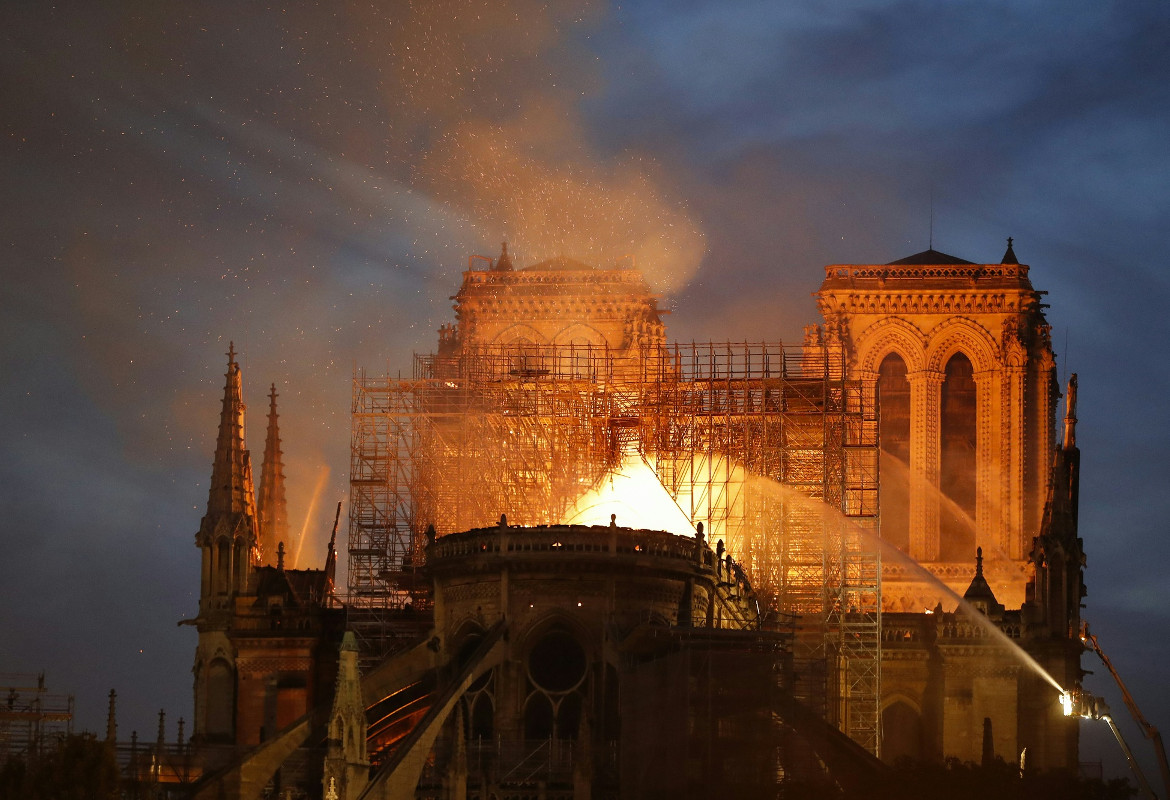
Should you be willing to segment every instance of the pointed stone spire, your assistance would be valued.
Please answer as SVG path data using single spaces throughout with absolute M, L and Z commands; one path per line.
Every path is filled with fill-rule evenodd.
M 495 271 L 513 271 L 513 264 L 507 250 L 507 243 L 506 241 L 502 243 L 502 251 L 494 266 Z
M 336 566 L 337 560 L 336 539 L 342 503 L 340 500 L 336 506 L 335 518 L 329 542 L 325 566 L 325 570 L 327 583 L 326 592 L 329 596 L 333 595 L 335 588 Z
M 1002 264 L 1020 264 L 1014 252 L 1012 244 L 1013 242 L 1013 237 L 1007 237 L 1007 249 L 1001 261 Z
M 994 617 L 1003 612 L 1003 606 L 998 604 L 993 591 L 984 576 L 983 567 L 983 556 L 982 547 L 978 547 L 977 550 L 975 574 L 969 586 L 964 594 L 963 599 L 985 614 Z
M 1039 535 L 1033 539 L 1033 547 L 1029 556 L 1034 568 L 1034 577 L 1028 587 L 1028 599 L 1035 604 L 1039 621 L 1043 621 L 1052 637 L 1065 638 L 1076 635 L 1080 627 L 1080 610 L 1085 591 L 1083 569 L 1085 564 L 1082 538 L 1078 536 L 1080 453 L 1075 439 L 1077 392 L 1077 377 L 1074 372 L 1068 383 L 1063 444 L 1055 448 Z
M 1066 413 L 1064 421 L 1064 428 L 1063 445 L 1066 450 L 1076 448 L 1076 441 L 1075 430 L 1077 421 L 1076 414 L 1077 392 L 1077 374 L 1073 373 L 1069 379 L 1066 392 Z
M 262 563 L 271 563 L 276 542 L 288 540 L 288 517 L 281 444 L 276 403 L 277 394 L 272 383 L 269 397 L 270 401 L 268 423 L 257 507 L 259 524 L 258 539 Z
M 242 397 L 242 377 L 232 344 L 228 353 L 228 366 L 207 509 L 196 537 L 196 543 L 203 551 L 202 583 L 200 607 L 202 615 L 213 607 L 225 608 L 231 596 L 249 591 L 252 578 L 252 567 L 256 562 L 256 517 L 255 494 L 250 456 L 245 443 L 245 407 Z
M 253 526 L 256 515 L 253 478 L 250 457 L 245 440 L 245 405 L 242 398 L 242 377 L 239 364 L 235 361 L 234 343 L 229 345 L 229 357 L 219 430 L 209 492 L 207 511 L 200 528 L 200 535 L 211 535 L 220 520 L 245 516 Z
M 345 631 L 341 644 L 333 704 L 329 723 L 323 774 L 323 789 L 332 789 L 340 800 L 356 800 L 366 787 L 369 773 L 369 759 L 366 745 L 367 725 L 361 689 L 361 677 L 358 662 L 359 652 L 356 637 L 352 631 Z

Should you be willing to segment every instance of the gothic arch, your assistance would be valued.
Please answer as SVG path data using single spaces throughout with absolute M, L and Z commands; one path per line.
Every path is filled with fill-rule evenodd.
M 213 658 L 208 665 L 204 682 L 205 691 L 204 704 L 205 721 L 203 733 L 213 737 L 231 737 L 234 731 L 235 692 L 236 675 L 232 665 L 222 658 Z
M 910 374 L 922 370 L 925 363 L 925 338 L 921 331 L 911 323 L 901 318 L 888 317 L 865 330 L 858 338 L 856 363 L 860 371 L 876 374 L 882 360 L 891 353 L 897 353 L 904 361 Z
M 607 344 L 605 336 L 594 327 L 579 322 L 568 326 L 557 333 L 553 338 L 554 343 L 561 346 L 567 346 L 574 343 L 579 344 L 584 342 L 594 346 L 603 346 Z
M 217 643 L 212 651 L 209 655 L 205 653 L 201 654 L 201 663 L 205 662 L 208 663 L 215 660 L 222 660 L 234 669 L 235 661 L 232 655 L 226 647 L 222 644 Z
M 579 733 L 582 716 L 591 704 L 596 667 L 594 649 L 580 624 L 566 615 L 554 611 L 529 627 L 521 641 L 526 688 L 523 713 L 525 737 L 529 739 L 555 737 L 562 740 L 574 740 Z
M 469 611 L 455 628 L 456 632 L 451 638 L 456 642 L 460 642 L 471 636 L 477 636 L 482 637 L 486 630 L 482 619 Z
M 946 321 L 932 332 L 926 350 L 925 368 L 941 374 L 950 358 L 960 352 L 969 359 L 976 373 L 985 372 L 995 369 L 998 365 L 996 354 L 998 349 L 994 339 L 984 327 L 967 318 L 959 317 Z
M 495 336 L 490 344 L 497 345 L 509 345 L 520 341 L 524 341 L 534 344 L 541 345 L 547 343 L 544 335 L 534 327 L 523 323 L 518 323 L 504 329 Z
M 885 761 L 892 762 L 907 758 L 920 761 L 925 755 L 924 724 L 922 712 L 918 704 L 905 695 L 898 694 L 885 699 L 881 708 L 882 740 L 882 756 Z
M 561 628 L 571 633 L 585 650 L 588 658 L 592 658 L 595 654 L 591 650 L 589 644 L 592 638 L 588 630 L 581 625 L 580 621 L 558 609 L 553 609 L 530 624 L 518 638 L 520 646 L 518 651 L 527 654 L 536 643 L 547 633 L 554 628 Z
M 454 634 L 449 637 L 449 644 L 456 660 L 461 668 L 467 661 L 478 647 L 485 633 L 485 629 L 481 621 L 469 614 L 459 623 Z
M 899 703 L 906 705 L 915 712 L 921 714 L 922 711 L 920 702 L 915 698 L 907 694 L 900 692 L 896 692 L 883 697 L 881 703 L 881 711 L 885 711 L 891 707 Z

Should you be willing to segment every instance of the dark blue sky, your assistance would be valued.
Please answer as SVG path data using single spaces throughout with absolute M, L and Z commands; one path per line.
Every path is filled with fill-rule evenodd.
M 523 262 L 564 251 L 601 263 L 631 252 L 665 296 L 675 339 L 793 339 L 816 315 L 812 297 L 827 263 L 883 263 L 927 248 L 933 195 L 933 246 L 972 261 L 998 261 L 1008 234 L 1049 301 L 1060 373 L 1079 372 L 1083 535 L 1089 556 L 1087 616 L 1154 723 L 1170 721 L 1170 702 L 1160 688 L 1170 654 L 1167 601 L 1167 363 L 1170 232 L 1170 10 L 1164 2 L 625 3 L 611 6 L 462 0 L 398 5 L 398 10 L 232 7 L 221 3 L 7 4 L 0 10 L 0 266 L 0 446 L 0 521 L 7 570 L 0 586 L 0 671 L 45 671 L 52 689 L 77 693 L 80 725 L 101 729 L 108 688 L 120 691 L 122 734 L 152 731 L 157 708 L 189 718 L 194 632 L 175 623 L 195 614 L 198 553 L 192 541 L 204 509 L 228 339 L 242 352 L 252 452 L 261 452 L 266 385 L 277 383 L 296 524 L 309 518 L 300 566 L 321 562 L 333 505 L 346 494 L 350 377 L 355 366 L 410 371 L 410 352 L 431 350 L 468 254 L 493 254 L 507 237 Z M 1086 757 L 1121 762 L 1096 726 L 1086 730 Z M 1099 674 L 1088 679 L 1122 713 L 1120 699 Z

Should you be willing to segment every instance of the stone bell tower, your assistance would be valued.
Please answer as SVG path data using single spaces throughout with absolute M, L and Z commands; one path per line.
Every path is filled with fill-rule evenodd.
M 249 593 L 258 556 L 255 495 L 250 456 L 245 443 L 245 408 L 242 397 L 242 376 L 232 345 L 228 353 L 229 359 L 207 509 L 196 535 L 196 543 L 202 554 L 199 614 L 196 620 L 199 636 L 194 667 L 195 681 L 195 721 L 193 738 L 200 742 L 231 742 L 235 736 L 235 697 L 236 675 L 235 650 L 230 638 L 236 597 Z
M 983 547 L 986 578 L 1002 604 L 1017 609 L 1023 602 L 1032 539 L 1039 531 L 1054 440 L 1054 414 L 1058 395 L 1054 358 L 1041 295 L 1028 280 L 1029 266 L 1018 263 L 1010 240 L 1000 264 L 978 264 L 931 249 L 884 265 L 831 265 L 816 297 L 825 321 L 823 341 L 844 351 L 852 376 L 874 384 L 880 408 L 882 537 L 960 594 L 970 577 L 970 560 L 977 547 Z M 883 603 L 888 611 L 921 611 L 938 603 L 940 593 L 905 564 L 886 557 L 883 570 Z

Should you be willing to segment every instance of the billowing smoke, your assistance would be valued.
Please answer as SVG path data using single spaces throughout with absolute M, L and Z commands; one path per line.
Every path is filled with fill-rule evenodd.
M 580 120 L 579 102 L 602 89 L 584 38 L 603 10 L 597 7 L 582 9 L 580 3 L 539 3 L 525 0 L 497 3 L 474 0 L 435 0 L 408 4 L 388 18 L 356 16 L 354 22 L 373 28 L 389 25 L 385 56 L 390 74 L 382 84 L 385 101 L 395 109 L 396 140 L 412 154 L 410 184 L 456 211 L 487 247 L 506 237 L 528 262 L 563 254 L 603 267 L 630 255 L 659 291 L 679 290 L 696 271 L 705 251 L 705 237 L 673 189 L 651 161 L 629 154 L 604 157 L 594 149 Z M 366 51 L 370 68 L 383 70 L 377 45 Z

